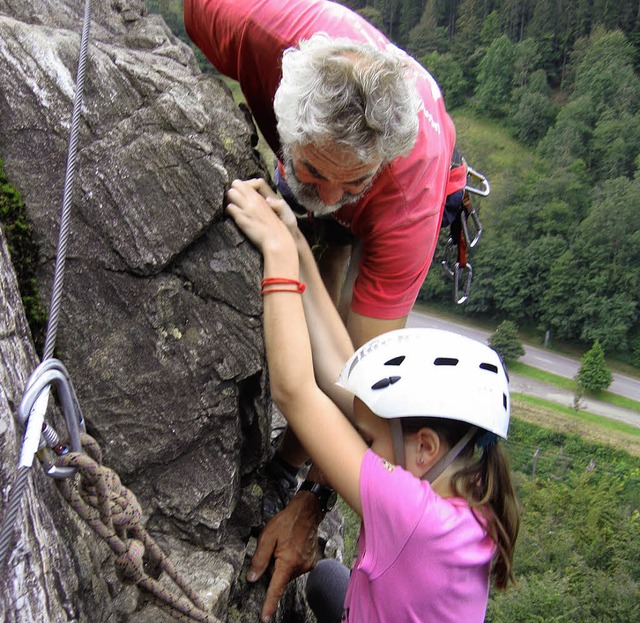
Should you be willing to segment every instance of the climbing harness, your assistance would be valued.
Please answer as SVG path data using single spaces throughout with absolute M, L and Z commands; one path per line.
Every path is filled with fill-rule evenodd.
M 470 294 L 473 275 L 473 267 L 468 261 L 468 249 L 474 248 L 479 242 L 482 232 L 482 226 L 477 213 L 471 202 L 471 194 L 487 197 L 490 192 L 490 185 L 488 180 L 485 176 L 474 169 L 454 150 L 454 161 L 450 174 L 450 183 L 457 178 L 464 176 L 465 182 L 464 188 L 447 194 L 441 227 L 450 226 L 450 235 L 445 247 L 441 264 L 444 275 L 453 281 L 453 299 L 455 303 L 461 305 L 467 302 Z M 459 158 L 459 163 L 455 162 Z
M 0 532 L 0 570 L 4 565 L 10 550 L 11 536 L 34 457 L 38 458 L 46 474 L 54 478 L 63 496 L 80 517 L 109 545 L 116 556 L 116 574 L 123 583 L 135 585 L 157 605 L 179 620 L 206 623 L 220 623 L 219 619 L 207 612 L 201 599 L 187 584 L 141 523 L 142 512 L 134 494 L 122 485 L 116 473 L 102 464 L 102 453 L 95 439 L 87 435 L 83 416 L 69 375 L 64 365 L 53 356 L 61 303 L 75 171 L 80 118 L 82 106 L 92 0 L 85 0 L 84 15 L 69 143 L 63 201 L 49 316 L 43 358 L 28 380 L 18 411 L 18 419 L 25 430 L 16 480 L 11 490 L 3 523 Z M 55 389 L 67 430 L 67 439 L 63 444 L 53 426 L 45 420 L 52 385 Z M 163 570 L 184 595 L 176 595 L 145 570 L 152 569 L 158 577 Z

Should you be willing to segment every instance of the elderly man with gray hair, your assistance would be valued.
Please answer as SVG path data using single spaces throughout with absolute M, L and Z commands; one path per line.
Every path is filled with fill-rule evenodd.
M 273 178 L 278 191 L 300 217 L 297 223 L 313 247 L 324 282 L 341 314 L 356 349 L 380 333 L 403 327 L 430 266 L 436 246 L 446 195 L 465 186 L 466 175 L 450 180 L 450 169 L 456 130 L 446 110 L 438 84 L 426 70 L 359 15 L 341 5 L 325 0 L 184 0 L 185 26 L 190 37 L 220 73 L 238 81 L 257 125 L 278 159 Z M 265 528 L 249 574 L 253 580 L 263 573 L 273 553 L 277 563 L 263 612 L 264 619 L 272 615 L 288 578 L 313 566 L 313 547 L 308 548 L 310 559 L 300 561 L 293 553 L 282 530 L 285 523 L 302 538 L 302 526 L 319 520 L 327 509 L 328 491 L 308 480 L 283 512 L 308 521 L 275 519 Z M 307 455 L 289 433 L 266 470 L 277 487 L 264 497 L 267 518 L 286 504 L 297 483 L 295 476 Z M 316 511 L 300 510 L 317 498 Z

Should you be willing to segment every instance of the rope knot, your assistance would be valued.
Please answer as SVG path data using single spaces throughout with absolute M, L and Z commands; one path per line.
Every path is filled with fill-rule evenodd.
M 134 539 L 126 539 L 127 548 L 125 552 L 115 558 L 115 567 L 116 575 L 123 584 L 135 585 L 142 581 L 145 577 L 143 558 L 145 551 L 145 547 L 141 541 Z

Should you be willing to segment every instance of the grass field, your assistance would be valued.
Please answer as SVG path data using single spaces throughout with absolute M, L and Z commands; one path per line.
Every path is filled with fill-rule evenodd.
M 640 456 L 640 429 L 621 422 L 549 402 L 541 399 L 519 394 L 512 394 L 512 417 L 526 421 L 541 427 L 567 434 L 574 434 L 588 441 L 604 444 L 623 450 L 634 456 Z

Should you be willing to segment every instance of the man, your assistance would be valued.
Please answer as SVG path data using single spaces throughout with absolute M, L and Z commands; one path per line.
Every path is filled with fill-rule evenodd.
M 239 82 L 257 125 L 279 160 L 274 177 L 282 196 L 298 211 L 309 212 L 307 221 L 299 221 L 325 248 L 318 261 L 327 287 L 340 311 L 356 348 L 380 333 L 404 326 L 434 256 L 446 194 L 465 186 L 462 178 L 456 188 L 447 187 L 456 134 L 436 83 L 422 66 L 394 46 L 364 19 L 341 5 L 323 0 L 184 0 L 185 30 L 218 71 Z M 291 571 L 305 571 L 310 563 L 298 564 L 282 538 L 266 528 L 274 543 L 258 547 L 252 568 L 261 575 L 273 549 L 277 566 L 262 614 L 271 615 Z M 269 468 L 284 490 L 296 488 L 295 473 L 306 457 L 292 436 L 286 436 L 277 459 Z M 299 520 L 280 521 L 302 532 L 303 521 L 319 520 L 322 514 L 291 501 L 292 512 Z M 310 500 L 314 496 L 305 490 L 293 500 Z M 315 541 L 307 538 L 310 554 L 315 548 Z

